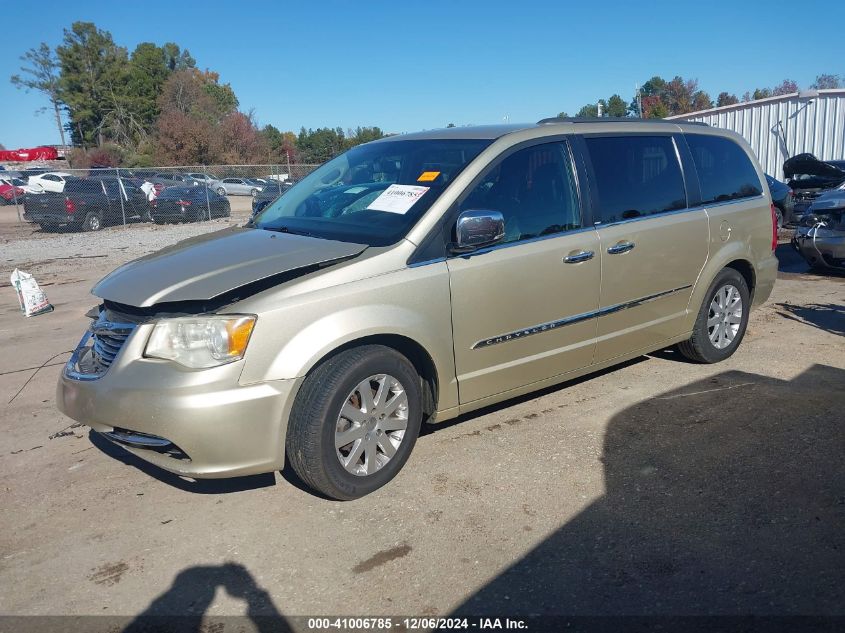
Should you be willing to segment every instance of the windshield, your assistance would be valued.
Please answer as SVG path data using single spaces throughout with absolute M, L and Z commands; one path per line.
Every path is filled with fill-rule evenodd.
M 447 140 L 393 140 L 362 145 L 352 149 L 322 166 L 298 183 L 256 217 L 255 225 L 263 229 L 303 234 L 328 239 L 380 246 L 394 243 L 403 237 L 468 163 L 492 141 L 473 139 Z

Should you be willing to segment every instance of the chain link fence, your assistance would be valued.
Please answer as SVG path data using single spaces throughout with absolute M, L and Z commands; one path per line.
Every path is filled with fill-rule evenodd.
M 165 227 L 177 224 L 211 222 L 239 224 L 271 202 L 318 166 L 314 164 L 262 165 L 201 165 L 131 168 L 50 169 L 46 170 L 33 169 L 0 171 L 0 234 L 5 242 L 57 233 L 87 233 L 101 235 L 98 240 L 107 239 L 99 231 L 116 227 L 129 229 L 154 225 Z

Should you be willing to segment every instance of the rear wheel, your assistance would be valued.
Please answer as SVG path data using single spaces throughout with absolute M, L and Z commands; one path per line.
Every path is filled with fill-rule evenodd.
M 691 360 L 703 363 L 713 363 L 721 361 L 731 356 L 740 344 L 746 330 L 750 307 L 750 293 L 746 281 L 739 272 L 731 268 L 724 268 L 716 277 L 707 292 L 694 326 L 692 337 L 678 345 L 679 352 Z
M 259 193 L 258 189 L 252 189 L 250 193 L 251 196 L 254 197 Z
M 286 442 L 287 455 L 293 469 L 306 484 L 329 497 L 340 500 L 350 500 L 369 494 L 389 482 L 405 464 L 414 446 L 422 420 L 420 378 L 409 361 L 393 349 L 377 345 L 367 345 L 342 352 L 317 367 L 304 381 L 291 412 Z
M 91 231 L 91 232 L 100 230 L 102 227 L 102 221 L 98 213 L 92 212 L 88 212 L 83 220 L 82 227 L 83 231 Z
M 777 206 L 775 206 L 775 216 L 778 230 L 782 229 L 784 225 L 784 220 L 783 211 Z

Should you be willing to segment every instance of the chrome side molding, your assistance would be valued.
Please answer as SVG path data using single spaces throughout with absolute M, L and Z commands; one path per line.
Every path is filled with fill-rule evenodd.
M 481 340 L 472 345 L 471 349 L 479 349 L 553 330 L 565 326 L 632 308 L 657 299 L 691 288 L 691 284 L 653 294 L 630 301 L 610 306 L 593 311 L 572 316 L 540 324 Z

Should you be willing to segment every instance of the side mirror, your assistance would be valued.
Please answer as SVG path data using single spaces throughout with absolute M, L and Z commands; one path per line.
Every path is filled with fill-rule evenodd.
M 494 244 L 502 240 L 505 234 L 505 222 L 501 212 L 490 210 L 466 210 L 461 213 L 457 220 L 455 231 L 456 241 L 449 246 L 452 253 L 468 253 L 480 248 Z

